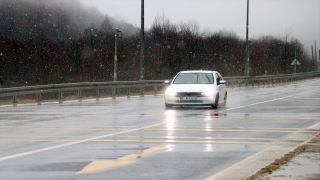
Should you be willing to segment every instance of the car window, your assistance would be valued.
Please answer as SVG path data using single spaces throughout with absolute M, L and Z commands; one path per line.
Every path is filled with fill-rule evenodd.
M 210 73 L 180 73 L 175 79 L 173 83 L 174 84 L 214 84 L 214 79 L 212 74 Z

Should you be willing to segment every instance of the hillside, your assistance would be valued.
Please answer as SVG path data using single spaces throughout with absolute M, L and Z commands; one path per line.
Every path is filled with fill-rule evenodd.
M 2 87 L 63 83 L 102 81 L 112 81 L 114 72 L 115 41 L 114 32 L 114 27 L 118 28 L 123 32 L 123 36 L 118 42 L 118 73 L 117 80 L 122 81 L 138 80 L 140 76 L 140 36 L 139 29 L 126 22 L 116 20 L 103 14 L 96 9 L 83 6 L 79 0 L 0 0 L 0 74 Z M 217 70 L 225 76 L 244 76 L 244 65 L 246 44 L 244 40 L 231 31 L 205 32 L 200 32 L 200 26 L 194 21 L 177 24 L 172 24 L 168 18 L 159 16 L 154 21 L 150 29 L 145 31 L 145 72 L 144 79 L 168 79 L 181 70 L 200 69 Z M 291 62 L 296 57 L 302 65 L 298 67 L 297 72 L 312 71 L 316 68 L 299 40 L 286 34 L 285 38 L 262 35 L 258 38 L 250 39 L 253 44 L 250 48 L 250 76 L 269 74 L 284 74 L 293 73 Z
M 69 1 L 61 0 L 14 0 L 16 1 L 8 0 L 0 0 L 0 28 L 1 30 L 0 35 L 2 40 L 5 39 L 24 41 L 39 39 L 41 38 L 53 40 L 70 39 L 76 39 L 82 36 L 85 29 L 90 28 L 100 29 L 102 21 L 108 16 L 102 14 L 99 10 L 93 7 L 90 8 L 83 6 L 79 0 L 67 0 Z M 122 28 L 129 33 L 137 30 L 133 25 L 123 22 L 116 21 L 114 18 L 109 18 L 112 29 L 114 25 Z

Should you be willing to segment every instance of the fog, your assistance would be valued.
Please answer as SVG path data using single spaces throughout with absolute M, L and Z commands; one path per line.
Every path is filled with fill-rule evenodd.
M 256 38 L 262 35 L 267 36 L 284 37 L 288 31 L 292 36 L 299 39 L 305 46 L 311 54 L 311 46 L 316 41 L 320 44 L 320 0 L 250 0 L 249 31 L 249 38 Z M 247 0 L 145 0 L 145 25 L 146 29 L 150 28 L 156 16 L 160 15 L 164 12 L 171 22 L 175 24 L 183 22 L 187 22 L 192 20 L 198 22 L 202 31 L 209 31 L 214 33 L 220 30 L 225 30 L 232 31 L 245 40 L 246 32 L 246 10 Z M 80 0 L 90 7 L 97 7 L 103 13 L 119 19 L 124 19 L 130 23 L 140 27 L 141 0 Z

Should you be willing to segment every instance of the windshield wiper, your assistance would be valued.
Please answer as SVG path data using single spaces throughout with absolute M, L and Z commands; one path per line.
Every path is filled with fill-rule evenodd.
M 210 78 L 206 75 L 205 75 L 210 83 L 208 84 L 212 84 Z

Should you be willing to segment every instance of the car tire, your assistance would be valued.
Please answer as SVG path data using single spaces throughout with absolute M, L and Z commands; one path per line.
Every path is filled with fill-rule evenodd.
M 172 108 L 172 105 L 168 104 L 165 104 L 165 107 L 168 109 Z
M 218 107 L 219 98 L 219 94 L 217 94 L 215 99 L 215 103 L 210 106 L 214 109 L 217 109 Z
M 223 107 L 226 107 L 227 103 L 227 94 L 226 92 L 224 99 Z

